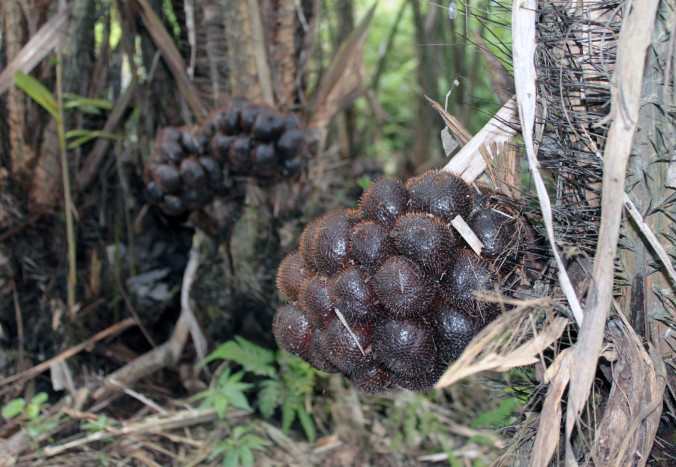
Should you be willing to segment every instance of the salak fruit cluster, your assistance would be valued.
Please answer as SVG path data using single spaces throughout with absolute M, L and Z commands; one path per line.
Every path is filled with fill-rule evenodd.
M 475 334 L 501 312 L 499 303 L 477 300 L 476 291 L 494 292 L 501 283 L 501 276 L 492 262 L 506 253 L 515 232 L 515 219 L 491 208 L 490 196 L 479 194 L 459 177 L 445 171 L 430 171 L 403 184 L 396 179 L 384 178 L 372 184 L 360 199 L 360 209 L 332 212 L 311 222 L 302 233 L 299 250 L 288 255 L 280 265 L 277 276 L 278 289 L 288 304 L 279 308 L 274 318 L 273 331 L 280 346 L 320 370 L 345 374 L 358 389 L 367 394 L 376 394 L 399 388 L 421 391 L 428 390 L 436 383 L 450 362 L 456 360 Z M 465 219 L 484 245 L 481 256 L 476 255 L 450 223 L 458 214 Z
M 144 173 L 144 177 L 147 199 L 169 216 L 179 216 L 206 206 L 215 196 L 228 194 L 233 184 L 232 175 L 242 175 L 268 179 L 295 175 L 301 171 L 308 159 L 306 135 L 297 116 L 292 113 L 281 113 L 266 105 L 250 102 L 241 98 L 233 98 L 223 107 L 212 113 L 204 126 L 190 125 L 179 127 L 166 127 L 157 134 L 152 155 Z

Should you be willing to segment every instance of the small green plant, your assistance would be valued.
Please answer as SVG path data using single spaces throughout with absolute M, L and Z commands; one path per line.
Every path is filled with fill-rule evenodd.
M 231 375 L 231 368 L 226 368 L 217 378 L 215 384 L 211 387 L 193 396 L 192 400 L 202 400 L 200 407 L 213 407 L 220 418 L 223 418 L 228 406 L 231 405 L 246 410 L 253 411 L 244 393 L 254 385 L 240 381 L 244 375 L 242 371 Z
M 65 131 L 64 109 L 77 108 L 88 113 L 95 113 L 102 109 L 112 109 L 112 103 L 102 99 L 92 99 L 74 94 L 66 94 L 62 93 L 61 72 L 62 67 L 59 53 L 57 54 L 56 65 L 56 96 L 36 79 L 21 71 L 17 71 L 13 77 L 15 84 L 52 116 L 56 124 L 62 171 L 68 249 L 69 271 L 67 286 L 67 303 L 70 310 L 74 309 L 76 301 L 76 287 L 77 283 L 76 264 L 76 239 L 74 222 L 74 212 L 76 212 L 72 199 L 70 177 L 68 168 L 67 151 L 76 147 L 94 138 L 101 137 L 117 139 L 118 136 L 103 131 L 81 130 Z M 76 138 L 67 144 L 69 138 Z
M 24 398 L 17 398 L 10 401 L 3 406 L 1 413 L 3 417 L 8 420 L 16 417 L 20 415 L 23 415 L 30 420 L 34 420 L 40 416 L 41 407 L 48 399 L 48 395 L 44 392 L 40 392 L 34 396 L 28 404 L 26 402 Z
M 436 414 L 425 403 L 428 395 L 415 393 L 411 393 L 410 399 L 402 400 L 391 409 L 388 419 L 388 423 L 393 433 L 391 447 L 396 450 L 403 440 L 409 446 L 414 446 L 419 444 L 433 434 L 439 435 L 445 433 L 443 427 Z
M 30 437 L 35 439 L 41 434 L 50 430 L 58 426 L 61 421 L 61 415 L 59 414 L 49 418 L 45 417 L 43 412 L 44 406 L 48 399 L 48 395 L 44 392 L 40 392 L 33 397 L 27 404 L 25 398 L 18 398 L 11 400 L 3 406 L 0 414 L 7 420 L 13 419 L 22 415 L 27 419 L 18 423 L 27 432 Z
M 218 360 L 230 361 L 242 367 L 242 371 L 231 376 L 228 368 L 213 387 L 194 397 L 204 400 L 201 405 L 211 405 L 224 413 L 228 403 L 251 410 L 247 400 L 244 396 L 244 392 L 250 389 L 256 390 L 257 406 L 264 418 L 269 419 L 273 416 L 277 408 L 281 408 L 282 430 L 287 433 L 294 421 L 298 419 L 309 441 L 313 442 L 316 438 L 316 431 L 314 421 L 306 408 L 309 404 L 309 397 L 313 391 L 318 371 L 302 360 L 281 350 L 276 352 L 259 346 L 237 335 L 234 340 L 222 344 L 204 359 L 203 364 Z M 241 382 L 241 378 L 246 372 L 264 379 L 254 384 Z M 226 383 L 229 390 L 225 391 Z
M 231 435 L 227 438 L 218 442 L 215 447 L 211 457 L 213 459 L 223 455 L 223 465 L 226 467 L 237 467 L 241 465 L 244 467 L 250 467 L 254 465 L 253 450 L 264 450 L 270 443 L 254 433 L 254 427 L 236 426 L 231 430 Z
M 515 397 L 510 397 L 503 400 L 497 408 L 481 413 L 477 418 L 472 425 L 472 428 L 477 428 L 489 425 L 492 426 L 503 426 L 509 423 L 509 420 L 516 409 L 519 405 L 519 399 Z

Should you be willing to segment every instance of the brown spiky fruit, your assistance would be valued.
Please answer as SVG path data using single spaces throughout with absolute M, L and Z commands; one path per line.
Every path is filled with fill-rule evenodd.
M 403 389 L 420 392 L 430 391 L 439 380 L 448 366 L 437 356 L 433 356 L 430 361 L 426 362 L 426 368 L 417 375 L 405 375 L 393 373 L 391 375 L 393 383 L 394 383 Z
M 432 318 L 431 322 L 434 330 L 435 343 L 436 343 L 439 356 L 443 362 L 451 362 L 457 360 L 469 343 L 478 332 L 481 329 L 477 322 L 466 313 L 453 305 L 443 300 L 438 300 L 433 308 Z
M 326 357 L 323 348 L 323 334 L 321 330 L 315 329 L 312 334 L 310 356 L 306 361 L 315 368 L 326 373 L 341 373 L 341 370 L 330 362 Z
M 159 164 L 152 172 L 151 176 L 153 181 L 166 193 L 170 193 L 178 190 L 181 185 L 181 176 L 177 166 L 165 164 Z
M 394 389 L 394 382 L 391 374 L 382 364 L 377 364 L 362 374 L 354 375 L 349 378 L 352 384 L 362 393 L 369 396 L 373 396 L 383 394 L 390 392 Z
M 468 223 L 483 245 L 481 252 L 482 255 L 493 259 L 509 253 L 510 249 L 514 249 L 517 245 L 518 241 L 518 232 L 515 218 L 504 212 L 497 209 L 486 208 L 476 211 L 470 218 Z
M 229 162 L 233 169 L 240 172 L 247 172 L 251 167 L 250 153 L 251 149 L 251 139 L 247 136 L 239 136 L 234 140 L 230 146 L 229 157 Z
M 428 212 L 438 217 L 445 223 L 450 223 L 458 214 L 467 219 L 471 209 L 473 195 L 469 185 L 459 177 L 447 171 L 433 170 L 425 173 L 408 181 L 407 188 L 410 194 L 411 210 Z
M 304 311 L 296 305 L 287 305 L 278 309 L 273 320 L 273 332 L 277 341 L 281 348 L 292 354 L 300 357 L 307 361 L 311 356 L 311 345 L 313 329 Z
M 311 323 L 315 328 L 323 330 L 336 318 L 333 302 L 329 296 L 327 278 L 321 275 L 317 275 L 305 284 L 300 293 L 300 305 L 306 312 Z
M 414 318 L 402 319 L 390 318 L 382 321 L 375 329 L 373 340 L 376 357 L 387 368 L 398 375 L 416 376 L 425 371 L 428 365 L 436 356 L 437 352 L 433 336 L 433 331 L 430 325 L 421 318 Z
M 251 152 L 252 169 L 254 174 L 259 177 L 272 177 L 278 173 L 280 168 L 275 148 L 272 144 L 258 144 Z
M 349 237 L 351 229 L 359 220 L 356 216 L 344 211 L 335 211 L 324 216 L 316 232 L 312 245 L 312 254 L 316 265 L 321 273 L 327 276 L 331 276 L 339 270 L 349 265 L 352 259 L 350 254 L 349 245 Z
M 341 372 L 347 375 L 359 374 L 366 371 L 376 364 L 373 355 L 373 326 L 351 326 L 349 331 L 340 320 L 336 319 L 329 326 L 322 334 L 322 344 L 323 352 L 326 358 L 330 363 L 339 368 Z
M 438 381 L 449 363 L 459 357 L 467 345 L 480 329 L 497 316 L 501 306 L 477 299 L 476 293 L 491 291 L 500 286 L 501 278 L 492 262 L 470 250 L 448 223 L 458 214 L 466 218 L 471 211 L 479 235 L 486 239 L 486 252 L 490 252 L 492 237 L 501 242 L 503 226 L 494 229 L 495 219 L 482 212 L 497 206 L 493 198 L 481 200 L 483 208 L 472 210 L 472 195 L 467 185 L 452 174 L 431 171 L 409 182 L 411 198 L 402 183 L 386 179 L 376 182 L 361 199 L 360 211 L 351 210 L 332 212 L 310 223 L 301 236 L 299 250 L 291 268 L 311 270 L 317 275 L 303 284 L 298 295 L 298 303 L 313 332 L 308 360 L 315 368 L 338 371 L 346 375 L 358 389 L 366 394 L 378 394 L 396 387 L 419 391 L 428 390 Z M 294 299 L 294 293 L 286 293 L 287 298 Z
M 307 266 L 318 272 L 318 268 L 314 260 L 312 246 L 318 230 L 321 226 L 322 218 L 317 218 L 312 221 L 306 226 L 301 235 L 299 243 L 299 252 L 304 261 Z
M 398 317 L 407 317 L 423 313 L 434 298 L 434 284 L 417 264 L 408 258 L 401 256 L 393 256 L 388 258 L 373 277 L 373 287 L 381 303 L 394 315 Z
M 483 293 L 492 294 L 500 284 L 500 278 L 494 267 L 485 259 L 480 257 L 470 250 L 457 249 L 446 273 L 441 280 L 441 289 L 449 299 L 454 300 L 457 306 L 469 312 L 470 316 L 479 318 L 481 323 L 485 324 L 495 318 L 500 311 L 500 305 L 494 302 L 479 300 L 477 294 Z
M 331 299 L 349 324 L 368 324 L 373 323 L 380 318 L 384 310 L 380 304 L 374 291 L 373 290 L 365 272 L 359 265 L 354 265 L 346 268 L 337 273 L 330 282 L 328 291 Z
M 438 277 L 444 271 L 454 249 L 459 242 L 459 236 L 436 217 L 425 213 L 416 212 L 406 214 L 397 219 L 395 226 L 391 234 L 395 242 L 398 252 L 419 264 L 426 271 Z
M 260 110 L 252 126 L 251 133 L 254 139 L 263 142 L 269 142 L 278 138 L 284 129 L 284 120 L 281 114 L 275 110 L 270 108 Z
M 186 217 L 192 211 L 203 208 L 212 200 L 214 195 L 224 195 L 230 192 L 233 184 L 231 174 L 251 176 L 264 179 L 297 175 L 307 164 L 310 156 L 306 135 L 297 116 L 281 113 L 269 106 L 248 101 L 241 98 L 233 98 L 223 107 L 211 113 L 204 125 L 185 125 L 181 127 L 168 127 L 158 131 L 150 161 L 144 171 L 145 190 L 148 201 L 172 217 Z
M 360 206 L 363 218 L 374 221 L 388 228 L 392 228 L 397 218 L 407 212 L 409 200 L 409 194 L 404 185 L 398 180 L 390 178 L 382 178 L 373 183 L 363 195 L 360 200 Z
M 191 154 L 196 154 L 198 155 L 205 154 L 210 138 L 206 131 L 201 127 L 197 125 L 188 125 L 181 127 L 181 143 L 187 152 Z
M 181 178 L 185 186 L 192 188 L 205 186 L 206 181 L 206 173 L 204 169 L 197 159 L 198 158 L 190 157 L 182 161 L 179 167 Z
M 395 248 L 393 239 L 390 236 L 389 230 L 380 224 L 373 221 L 364 221 L 355 225 L 350 234 L 350 249 L 356 261 L 360 264 L 371 274 L 375 273 L 387 258 L 395 254 Z
M 307 282 L 315 276 L 305 265 L 300 255 L 297 251 L 286 256 L 280 264 L 276 278 L 276 283 L 282 297 L 291 302 L 298 301 L 302 289 Z

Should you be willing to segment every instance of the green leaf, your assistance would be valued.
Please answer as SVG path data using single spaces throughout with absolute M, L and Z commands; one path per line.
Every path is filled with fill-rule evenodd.
M 20 88 L 50 114 L 58 122 L 60 122 L 60 118 L 57 101 L 53 94 L 41 83 L 31 76 L 24 73 L 23 71 L 19 70 L 14 74 L 14 83 Z
M 448 457 L 448 462 L 449 460 L 450 467 L 462 467 L 461 463 L 454 454 L 453 451 L 449 445 L 447 440 L 443 439 L 440 441 L 444 451 Z
M 239 467 L 239 462 L 240 454 L 237 449 L 230 449 L 226 454 L 223 460 L 223 465 L 226 467 Z
M 297 411 L 298 418 L 310 443 L 314 443 L 316 439 L 316 433 L 315 426 L 314 422 L 312 418 L 307 412 L 302 405 Z
M 237 440 L 238 440 L 251 431 L 252 431 L 253 428 L 248 426 L 244 426 L 238 425 L 233 428 L 231 438 Z
M 214 409 L 219 417 L 219 418 L 223 418 L 227 409 L 228 403 L 228 399 L 224 395 L 220 394 L 215 394 L 213 398 L 213 405 Z
M 514 397 L 510 397 L 501 402 L 498 408 L 480 414 L 472 425 L 472 428 L 476 428 L 488 425 L 504 425 L 512 414 L 519 403 L 518 399 Z
M 39 406 L 40 406 L 46 402 L 47 402 L 48 398 L 48 394 L 45 392 L 40 392 L 33 397 L 31 401 L 31 404 L 35 404 Z
M 217 348 L 202 361 L 202 365 L 218 359 L 226 360 L 230 360 L 242 366 L 245 371 L 253 373 L 260 376 L 265 376 L 274 378 L 277 374 L 274 364 L 275 357 L 273 351 L 261 347 L 245 339 L 240 336 L 236 336 L 234 340 L 229 341 L 222 344 Z
M 113 133 L 103 131 L 93 130 L 79 130 L 75 129 L 77 130 L 72 130 L 66 133 L 65 137 L 67 139 L 82 135 L 82 136 L 72 142 L 68 143 L 67 148 L 71 150 L 93 139 L 98 138 L 104 138 L 112 140 L 121 140 L 124 138 L 120 135 L 117 135 Z
M 284 371 L 282 371 L 282 379 L 286 387 L 294 394 L 305 394 L 312 393 L 318 371 L 301 359 L 283 350 L 279 355 L 278 360 Z
M 299 403 L 298 396 L 294 395 L 289 395 L 283 399 L 282 406 L 282 431 L 286 434 L 288 432 L 295 419 L 298 408 L 301 404 Z
M 8 420 L 17 416 L 21 414 L 26 404 L 24 398 L 18 398 L 11 400 L 3 406 L 1 413 L 2 417 Z
M 241 464 L 245 467 L 249 467 L 253 466 L 254 462 L 254 456 L 252 450 L 248 446 L 244 445 L 239 448 L 239 452 L 241 461 Z
M 26 408 L 26 416 L 31 419 L 34 419 L 40 416 L 40 406 L 31 402 Z
M 280 398 L 281 392 L 281 383 L 276 380 L 266 380 L 261 383 L 261 389 L 258 394 L 258 408 L 265 419 L 271 418 Z
M 84 112 L 98 115 L 100 109 L 109 110 L 113 107 L 111 102 L 105 99 L 88 98 L 88 97 L 72 93 L 63 93 L 64 101 L 64 109 L 71 109 L 76 108 Z
M 356 180 L 357 184 L 363 189 L 361 190 L 367 190 L 371 184 L 372 182 L 371 178 L 368 175 L 364 174 Z
M 266 446 L 271 444 L 266 440 L 257 435 L 253 434 L 247 434 L 242 444 L 247 446 L 253 450 L 264 450 Z

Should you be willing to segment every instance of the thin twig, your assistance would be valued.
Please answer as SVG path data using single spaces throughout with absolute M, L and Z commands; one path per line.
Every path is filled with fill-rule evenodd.
M 366 355 L 364 350 L 356 336 L 348 324 L 343 315 L 338 308 L 334 307 L 334 311 L 337 316 L 352 338 L 358 347 L 364 357 Z
M 192 310 L 190 298 L 190 294 L 200 263 L 200 251 L 204 238 L 204 234 L 198 230 L 193 237 L 193 241 L 183 278 L 181 292 L 181 312 L 173 333 L 169 340 L 173 357 L 176 362 L 181 353 L 186 341 L 188 333 L 191 335 L 197 356 L 197 360 L 202 360 L 206 355 L 207 344 L 206 339 Z
M 111 335 L 116 334 L 136 324 L 134 318 L 128 318 L 96 334 L 90 338 L 52 358 L 41 363 L 25 371 L 9 377 L 4 378 L 0 380 L 0 387 L 13 382 L 20 380 L 31 378 L 50 368 L 53 363 L 65 360 L 90 347 L 95 343 Z
M 24 334 L 23 321 L 22 314 L 18 298 L 16 287 L 14 280 L 11 281 L 11 286 L 13 294 L 17 332 L 18 344 L 17 342 L 18 350 L 17 359 L 18 365 L 17 369 L 21 369 L 23 365 L 24 357 Z
M 63 111 L 63 94 L 61 54 L 57 51 L 56 72 L 56 86 L 58 117 L 57 122 L 57 128 L 59 147 L 59 151 L 61 159 L 61 169 L 63 181 L 64 199 L 64 213 L 66 221 L 68 251 L 69 267 L 69 272 L 67 286 L 67 300 L 69 313 L 73 313 L 75 309 L 76 297 L 77 274 L 76 263 L 76 241 L 74 229 L 74 206 L 72 201 L 69 168 L 66 150 L 65 135 L 65 127 Z

